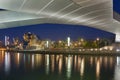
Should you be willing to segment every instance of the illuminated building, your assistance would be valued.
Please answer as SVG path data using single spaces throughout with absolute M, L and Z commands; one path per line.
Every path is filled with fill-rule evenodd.
M 10 44 L 9 40 L 9 36 L 5 36 L 5 46 L 8 46 Z

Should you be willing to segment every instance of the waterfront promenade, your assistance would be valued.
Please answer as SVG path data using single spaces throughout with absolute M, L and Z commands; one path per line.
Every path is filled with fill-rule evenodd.
M 23 53 L 30 54 L 28 53 L 33 54 L 33 53 L 36 54 L 61 54 L 74 55 L 99 55 L 112 56 L 120 56 L 120 52 L 114 51 L 115 50 L 109 51 L 111 50 L 105 51 L 90 51 L 84 50 L 86 51 L 71 50 L 5 50 L 8 52 L 14 52 L 19 53 Z

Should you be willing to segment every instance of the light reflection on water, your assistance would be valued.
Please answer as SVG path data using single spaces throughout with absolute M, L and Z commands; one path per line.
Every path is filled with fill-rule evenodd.
M 5 52 L 5 73 L 8 74 L 9 74 L 10 68 L 10 53 Z
M 59 74 L 61 74 L 62 70 L 62 64 L 63 66 L 62 62 L 63 64 L 63 59 L 62 55 L 60 55 L 59 60 L 58 66 L 59 70 Z M 53 61 L 53 63 L 54 63 L 54 62 Z
M 45 69 L 47 76 L 49 73 L 49 66 L 50 64 L 49 59 L 49 55 L 45 55 L 45 62 L 46 68 Z
M 120 57 L 117 57 L 117 63 L 115 67 L 115 80 L 120 80 Z
M 97 80 L 99 80 L 100 74 L 100 69 L 101 65 L 100 64 L 100 60 L 98 58 L 96 65 L 96 76 Z
M 81 76 L 85 75 L 84 74 L 85 63 L 85 59 L 83 57 L 81 61 L 80 72 Z
M 72 63 L 72 56 L 68 56 L 67 60 L 66 63 L 67 61 L 66 68 L 67 66 L 66 74 L 67 72 L 67 77 L 70 78 L 71 76 Z
M 34 64 L 35 66 L 34 61 L 34 55 L 32 55 L 32 69 L 34 69 Z
M 2 52 L 4 51 L 0 52 L 0 69 L 0 73 L 4 73 L 1 70 L 4 69 L 4 71 L 5 75 L 17 74 L 20 72 L 14 73 L 14 70 L 19 71 L 19 70 L 23 70 L 22 74 L 23 72 L 25 75 L 24 71 L 30 72 L 31 71 L 39 71 L 39 76 L 46 75 L 46 76 L 49 75 L 49 76 L 53 74 L 59 76 L 64 76 L 65 78 L 65 80 L 67 79 L 74 80 L 75 77 L 76 79 L 77 80 L 119 80 L 120 78 L 120 57 L 110 56 L 109 57 L 105 56 L 89 56 L 71 55 L 59 55 L 37 54 L 32 54 L 14 53 Z M 57 79 L 53 77 L 52 80 L 56 80 Z M 17 67 L 12 67 L 15 66 Z M 22 76 L 24 75 L 19 75 Z M 1 78 L 1 74 L 0 76 Z M 7 76 L 3 76 L 5 77 Z M 10 80 L 12 80 L 11 78 Z M 45 78 L 44 80 L 46 80 Z
M 51 68 L 52 72 L 54 72 L 55 62 L 54 64 L 55 60 L 55 56 L 53 55 L 51 55 L 51 62 L 52 60 L 51 64 Z

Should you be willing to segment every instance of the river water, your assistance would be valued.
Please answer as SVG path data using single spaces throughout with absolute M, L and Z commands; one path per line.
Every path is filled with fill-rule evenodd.
M 12 53 L 1 51 L 0 52 L 0 80 L 120 80 L 120 57 L 116 56 L 91 56 L 73 55 L 62 55 L 50 54 L 52 55 L 45 54 L 19 53 Z

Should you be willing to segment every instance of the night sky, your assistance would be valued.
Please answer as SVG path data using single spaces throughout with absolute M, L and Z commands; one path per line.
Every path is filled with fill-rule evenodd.
M 39 24 L 37 25 L 25 26 L 12 28 L 4 29 L 0 29 L 0 40 L 3 41 L 4 41 L 4 37 L 5 35 L 10 37 L 10 40 L 13 40 L 14 37 L 19 37 L 22 41 L 22 38 L 23 34 L 27 32 L 31 32 L 35 34 L 37 34 L 40 39 L 48 39 L 55 40 L 55 41 L 60 39 L 64 40 L 69 36 L 70 36 L 72 40 L 77 40 L 78 38 L 91 39 L 89 40 L 94 39 L 98 38 L 96 37 L 104 38 L 108 38 L 110 39 L 114 37 L 115 35 L 111 33 L 107 32 L 92 28 L 84 26 L 72 25 L 55 24 Z
M 120 14 L 120 0 L 113 0 L 113 7 L 114 11 L 115 11 Z

